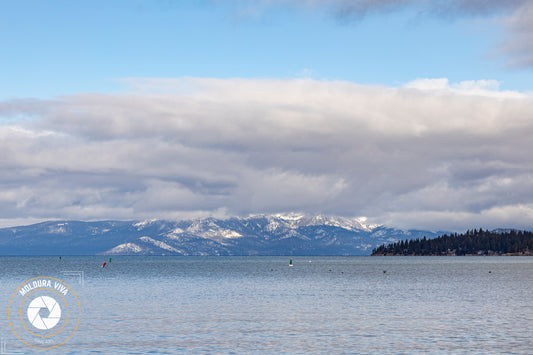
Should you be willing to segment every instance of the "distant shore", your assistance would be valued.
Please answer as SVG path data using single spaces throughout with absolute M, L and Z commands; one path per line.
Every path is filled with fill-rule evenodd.
M 468 254 L 462 254 L 458 255 L 455 253 L 447 253 L 439 254 L 435 253 L 431 254 L 417 254 L 411 253 L 413 254 L 393 253 L 372 253 L 371 256 L 533 256 L 533 252 L 529 251 L 527 252 L 505 253 L 497 253 L 490 251 L 483 252 Z
M 424 237 L 421 239 L 403 240 L 378 247 L 372 251 L 372 256 L 533 256 L 533 232 L 528 231 L 506 230 L 505 231 L 499 230 L 491 231 L 479 229 L 480 230 L 469 230 L 465 233 L 459 234 L 456 233 L 448 235 L 447 234 L 431 239 Z

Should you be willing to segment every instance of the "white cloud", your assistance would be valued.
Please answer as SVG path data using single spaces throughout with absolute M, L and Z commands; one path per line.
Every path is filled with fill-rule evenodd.
M 456 93 L 464 95 L 470 95 L 486 97 L 501 98 L 526 98 L 528 95 L 514 91 L 503 91 L 499 90 L 501 82 L 496 80 L 473 80 L 450 84 L 447 78 L 430 79 L 426 78 L 422 78 L 411 81 L 404 85 L 404 87 L 424 91 L 440 91 L 441 94 L 447 92 L 452 93 Z
M 310 80 L 200 79 L 130 79 L 130 92 L 112 95 L 74 95 L 58 101 L 31 102 L 27 109 L 23 103 L 0 102 L 0 114 L 23 115 L 32 112 L 33 120 L 0 126 L 0 165 L 4 172 L 0 177 L 0 212 L 5 220 L 60 218 L 93 219 L 161 218 L 296 211 L 370 217 L 396 225 L 440 228 L 469 226 L 469 221 L 506 225 L 525 224 L 533 198 L 532 118 L 533 98 L 521 93 L 500 91 L 498 82 L 492 80 L 451 83 L 446 79 L 418 79 L 401 87 L 362 86 L 354 83 Z

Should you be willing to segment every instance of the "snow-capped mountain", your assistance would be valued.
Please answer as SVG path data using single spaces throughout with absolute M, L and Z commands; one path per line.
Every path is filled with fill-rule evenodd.
M 84 222 L 74 221 L 52 221 L 26 226 L 0 229 L 0 255 L 94 255 L 98 254 L 121 255 L 369 255 L 374 248 L 382 244 L 406 239 L 427 237 L 431 238 L 444 233 L 412 230 L 406 231 L 378 225 L 368 224 L 365 218 L 351 218 L 314 215 L 292 214 L 258 215 L 242 218 L 215 219 L 211 218 L 178 221 L 152 220 L 130 222 L 116 221 Z

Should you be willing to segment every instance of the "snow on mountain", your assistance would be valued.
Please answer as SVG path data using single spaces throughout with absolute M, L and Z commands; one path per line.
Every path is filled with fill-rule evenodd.
M 138 230 L 140 230 L 151 224 L 155 223 L 158 220 L 156 219 L 148 219 L 150 220 L 141 221 L 133 224 L 134 227 L 138 228 Z
M 349 218 L 320 215 L 309 216 L 304 214 L 292 213 L 287 214 L 275 214 L 268 217 L 270 220 L 269 228 L 272 230 L 278 228 L 280 225 L 280 221 L 286 226 L 294 229 L 302 226 L 319 225 L 326 225 L 333 226 L 349 230 L 360 230 L 371 231 L 380 226 L 376 224 L 369 224 L 366 217 Z
M 328 225 L 337 227 L 349 230 L 360 230 L 371 231 L 380 226 L 366 223 L 367 218 L 365 217 L 355 218 L 335 217 L 317 216 L 312 218 L 312 223 L 315 225 Z
M 183 254 L 183 251 L 175 248 L 164 242 L 159 240 L 156 240 L 152 238 L 147 236 L 145 236 L 138 238 L 142 241 L 153 245 L 161 249 L 175 253 L 179 254 Z
M 117 246 L 105 252 L 105 254 L 114 255 L 112 254 L 119 255 L 138 254 L 142 252 L 143 250 L 139 245 L 132 243 L 125 243 Z
M 196 235 L 208 238 L 217 240 L 229 238 L 239 238 L 243 235 L 234 230 L 229 229 L 222 227 L 220 222 L 212 219 L 205 220 L 197 220 L 192 223 L 185 231 L 180 228 L 176 228 L 173 232 L 175 234 L 187 233 Z
M 66 233 L 68 224 L 67 222 L 62 222 L 64 223 L 59 223 L 51 225 L 48 228 L 49 232 L 55 234 L 59 234 Z
M 235 231 L 229 230 L 222 230 L 220 233 L 220 235 L 224 238 L 232 239 L 235 238 L 239 238 L 243 235 Z
M 305 219 L 306 215 L 298 213 L 289 213 L 287 214 L 275 214 L 271 216 L 271 217 L 283 220 L 289 222 L 299 222 L 304 219 Z

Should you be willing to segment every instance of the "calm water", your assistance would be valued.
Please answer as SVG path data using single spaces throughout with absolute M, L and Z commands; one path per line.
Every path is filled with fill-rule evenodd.
M 10 297 L 20 284 L 33 277 L 48 276 L 59 278 L 71 286 L 80 300 L 81 320 L 77 332 L 66 344 L 51 350 L 35 350 L 20 342 L 10 329 L 6 311 L 0 325 L 1 353 L 106 354 L 207 354 L 211 353 L 244 354 L 314 353 L 407 354 L 428 353 L 529 354 L 533 353 L 533 257 L 293 257 L 294 267 L 288 267 L 289 257 L 116 257 L 103 269 L 104 257 L 7 257 L 0 257 L 1 307 L 7 310 Z

